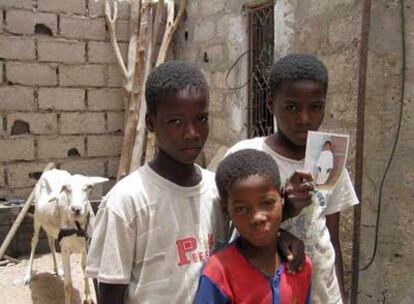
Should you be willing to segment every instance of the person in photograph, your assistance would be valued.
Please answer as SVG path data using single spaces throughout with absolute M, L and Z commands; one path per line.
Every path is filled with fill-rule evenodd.
M 329 140 L 324 142 L 323 148 L 316 163 L 316 168 L 315 181 L 316 185 L 321 185 L 325 184 L 328 180 L 333 168 L 334 164 L 334 157 L 332 148 L 332 144 Z

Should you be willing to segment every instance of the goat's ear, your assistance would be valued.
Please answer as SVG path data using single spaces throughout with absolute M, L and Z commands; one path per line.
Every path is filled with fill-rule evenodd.
M 87 177 L 88 181 L 89 184 L 93 185 L 109 181 L 109 179 L 107 178 L 101 177 L 97 177 L 91 176 L 93 177 Z
M 70 191 L 71 190 L 69 185 L 67 184 L 63 184 L 65 185 L 62 185 L 60 192 L 64 192 L 69 193 Z

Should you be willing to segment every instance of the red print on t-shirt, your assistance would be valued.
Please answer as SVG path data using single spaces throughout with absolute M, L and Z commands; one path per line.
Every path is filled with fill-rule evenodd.
M 188 237 L 176 240 L 176 243 L 178 255 L 178 265 L 180 266 L 187 265 L 191 263 L 204 262 L 211 256 L 214 243 L 214 239 L 212 234 L 208 234 L 207 243 L 208 248 L 206 249 L 202 248 L 201 250 L 197 250 L 198 248 L 198 243 L 196 238 L 192 237 Z

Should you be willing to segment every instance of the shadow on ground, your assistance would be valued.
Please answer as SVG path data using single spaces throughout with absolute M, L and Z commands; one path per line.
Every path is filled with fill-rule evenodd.
M 44 273 L 39 273 L 35 276 L 30 284 L 31 296 L 33 304 L 64 304 L 65 302 L 64 287 L 63 280 L 57 276 L 51 273 L 43 272 Z M 80 294 L 78 290 L 73 288 L 72 291 L 72 304 L 78 304 L 82 303 Z

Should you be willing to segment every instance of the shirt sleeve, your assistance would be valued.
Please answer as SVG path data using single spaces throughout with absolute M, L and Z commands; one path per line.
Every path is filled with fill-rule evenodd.
M 199 287 L 196 295 L 195 304 L 224 304 L 229 303 L 229 300 L 219 288 L 207 277 L 203 275 L 200 279 Z
M 134 257 L 136 237 L 136 233 L 132 223 L 128 223 L 112 210 L 105 205 L 99 210 L 97 215 L 93 234 L 88 254 L 86 272 L 88 276 L 95 277 L 101 282 L 111 284 L 129 284 L 132 271 L 132 267 L 134 262 Z
M 358 199 L 351 181 L 348 171 L 344 168 L 338 181 L 333 190 L 331 194 L 328 195 L 328 202 L 327 207 L 325 210 L 325 215 L 328 215 L 336 213 L 355 205 L 359 203 Z

